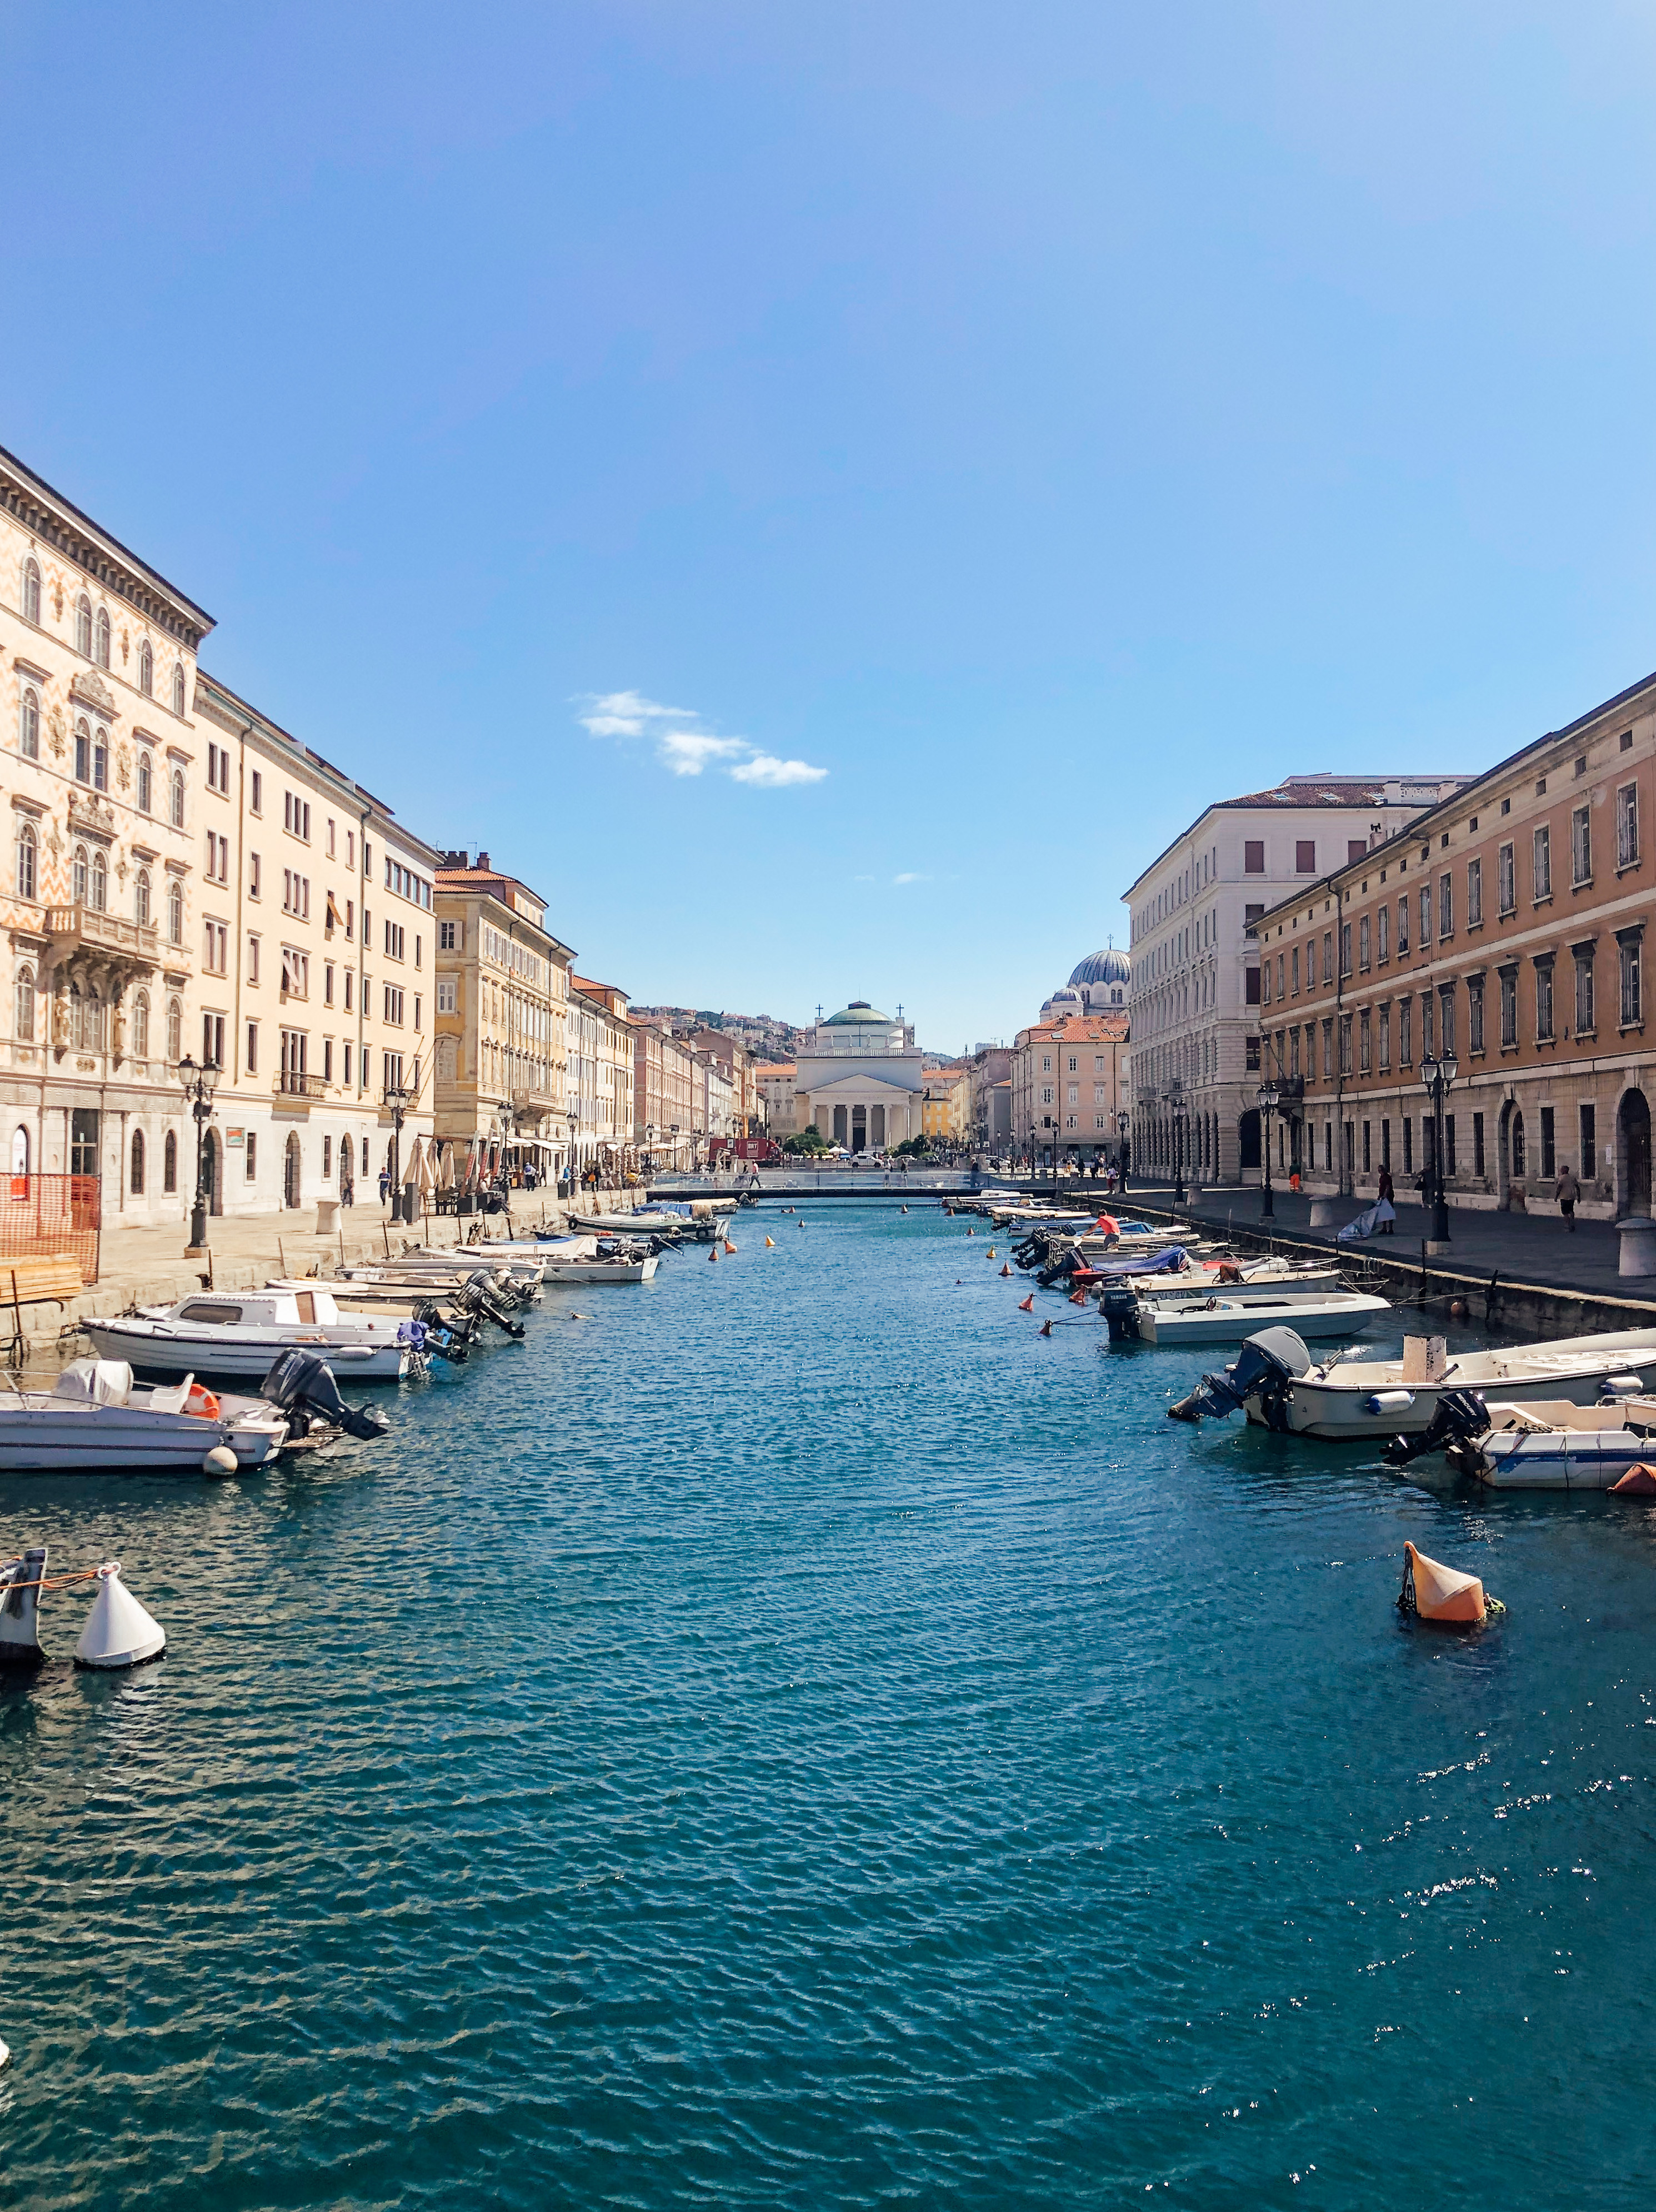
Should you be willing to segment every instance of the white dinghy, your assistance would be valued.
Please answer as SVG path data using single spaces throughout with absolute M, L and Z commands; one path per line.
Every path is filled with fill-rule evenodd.
M 330 1291 L 318 1286 L 187 1297 L 171 1306 L 144 1307 L 134 1315 L 89 1318 L 82 1326 L 100 1358 L 127 1361 L 139 1377 L 171 1381 L 186 1374 L 260 1382 L 281 1352 L 296 1345 L 319 1351 L 335 1370 L 354 1380 L 397 1380 L 420 1358 L 417 1346 L 423 1332 L 405 1318 L 341 1313 Z
M 1137 1298 L 1137 1335 L 1142 1341 L 1162 1347 L 1231 1342 L 1238 1343 L 1265 1326 L 1287 1326 L 1306 1341 L 1347 1341 L 1366 1332 L 1394 1310 L 1385 1298 L 1344 1290 L 1283 1291 L 1279 1289 L 1274 1295 L 1263 1292 L 1251 1298 L 1224 1291 L 1210 1293 L 1205 1299 L 1141 1293 Z

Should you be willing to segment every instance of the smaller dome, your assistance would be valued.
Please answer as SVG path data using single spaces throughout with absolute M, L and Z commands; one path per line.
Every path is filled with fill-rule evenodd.
M 1078 964 L 1068 980 L 1072 987 L 1104 983 L 1128 983 L 1130 980 L 1130 967 L 1127 956 L 1112 946 L 1090 955 Z
M 843 1009 L 827 1018 L 825 1026 L 843 1025 L 886 1024 L 889 1018 L 874 1009 L 868 1001 L 852 1001 Z
M 1044 1015 L 1051 1012 L 1068 1012 L 1071 1010 L 1080 1011 L 1083 1009 L 1084 1002 L 1081 992 L 1072 988 L 1063 987 L 1054 992 L 1044 1004 L 1041 1011 Z

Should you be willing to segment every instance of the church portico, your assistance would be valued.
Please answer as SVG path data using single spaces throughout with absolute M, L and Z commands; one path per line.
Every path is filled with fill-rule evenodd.
M 797 1126 L 812 1123 L 828 1146 L 840 1146 L 850 1153 L 889 1150 L 922 1133 L 924 1080 L 922 1054 L 915 1048 L 912 1028 L 880 1014 L 865 1001 L 854 1001 L 843 1011 L 818 1024 L 796 1058 L 795 1091 Z

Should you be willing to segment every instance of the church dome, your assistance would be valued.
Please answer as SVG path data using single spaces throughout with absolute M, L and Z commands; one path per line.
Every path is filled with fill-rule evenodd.
M 1063 1016 L 1084 1012 L 1084 1001 L 1081 991 L 1068 987 L 1062 987 L 1044 1003 L 1041 1011 L 1043 1018 Z
M 1099 984 L 1127 984 L 1130 979 L 1130 967 L 1127 957 L 1122 952 L 1111 947 L 1093 953 L 1077 964 L 1069 979 L 1069 986 L 1077 988 Z
M 852 1001 L 843 1010 L 827 1018 L 825 1026 L 874 1024 L 887 1024 L 889 1018 L 875 1010 L 866 1001 Z

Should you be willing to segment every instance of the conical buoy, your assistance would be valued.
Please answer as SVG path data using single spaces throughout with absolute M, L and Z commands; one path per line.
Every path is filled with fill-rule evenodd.
M 1641 1462 L 1631 1467 L 1610 1488 L 1610 1494 L 1646 1496 L 1656 1494 L 1656 1468 Z
M 719 1251 L 716 1244 L 710 1247 L 709 1256 L 710 1263 L 716 1263 L 719 1256 Z
M 736 1254 L 737 1249 L 733 1243 L 727 1238 L 724 1242 L 723 1249 L 727 1255 L 733 1255 Z
M 970 1226 L 965 1233 L 968 1237 L 971 1237 L 975 1236 L 975 1228 Z
M 1012 1272 L 1008 1263 L 1003 1263 L 999 1274 L 1003 1278 L 1010 1277 Z
M 766 1235 L 764 1238 L 764 1244 L 766 1248 L 776 1249 L 775 1240 Z
M 1033 1296 L 1032 1292 L 1019 1304 L 1018 1310 L 1026 1313 L 1032 1312 L 1033 1304 Z
M 98 1568 L 98 1594 L 76 1648 L 76 1662 L 88 1668 L 119 1668 L 135 1665 L 161 1655 L 165 1650 L 165 1632 L 121 1582 L 119 1563 L 108 1563 Z
M 997 1256 L 996 1248 L 990 1246 L 988 1250 L 987 1256 L 992 1259 Z
M 908 1205 L 904 1204 L 900 1207 L 900 1212 L 904 1214 L 907 1214 L 910 1210 Z
M 1087 1293 L 1083 1290 L 1079 1290 L 1071 1293 L 1068 1302 L 1075 1304 L 1082 1305 L 1087 1304 Z
M 1052 1332 L 1053 1323 L 1050 1317 L 1043 1324 L 1042 1328 L 1037 1333 L 1043 1337 L 1050 1337 Z
M 1411 1542 L 1406 1542 L 1403 1586 L 1398 1601 L 1401 1609 L 1416 1611 L 1422 1619 L 1461 1625 L 1476 1625 L 1485 1620 L 1488 1610 L 1481 1579 L 1433 1560 L 1420 1553 Z

